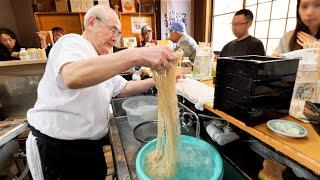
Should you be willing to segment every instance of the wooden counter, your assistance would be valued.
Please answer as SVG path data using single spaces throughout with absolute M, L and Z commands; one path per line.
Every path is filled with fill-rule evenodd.
M 279 135 L 270 130 L 265 123 L 252 127 L 247 126 L 239 120 L 219 110 L 213 108 L 213 104 L 207 103 L 203 106 L 208 110 L 226 120 L 241 129 L 245 131 L 256 138 L 272 147 L 277 151 L 281 152 L 288 157 L 294 160 L 303 166 L 312 171 L 316 174 L 320 176 L 320 137 L 313 128 L 311 124 L 304 123 L 290 116 L 280 118 L 292 121 L 301 125 L 306 128 L 308 132 L 308 136 L 305 138 L 291 138 Z M 204 81 L 203 83 L 210 86 L 214 86 L 213 85 L 212 81 Z
M 42 59 L 44 60 L 20 60 L 4 61 L 0 61 L 0 75 L 13 75 L 11 74 L 18 75 L 28 75 L 43 74 L 47 61 L 47 59 Z
M 18 66 L 22 65 L 35 64 L 42 64 L 47 62 L 47 59 L 42 59 L 44 60 L 20 60 L 4 61 L 0 61 L 0 67 L 11 66 Z
M 9 124 L 9 126 L 5 128 L 0 128 L 0 147 L 7 143 L 9 141 L 17 136 L 21 133 L 27 128 L 27 124 L 26 119 L 22 121 L 0 121 L 0 125 L 5 123 Z

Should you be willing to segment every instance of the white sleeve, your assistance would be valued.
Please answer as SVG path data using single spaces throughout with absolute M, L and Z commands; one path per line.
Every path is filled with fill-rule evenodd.
M 79 40 L 71 38 L 67 40 L 69 41 L 65 41 L 61 44 L 60 45 L 59 49 L 53 54 L 51 54 L 56 56 L 52 56 L 50 60 L 54 62 L 52 62 L 54 69 L 54 73 L 56 77 L 59 75 L 60 71 L 62 66 L 67 63 L 76 61 L 90 58 L 90 51 L 88 54 L 88 47 L 80 40 Z
M 118 75 L 114 76 L 114 77 L 109 80 L 111 80 L 112 88 L 113 88 L 112 91 L 112 97 L 114 97 L 121 93 L 121 92 L 124 88 L 128 81 L 121 76 L 119 75 Z M 111 84 L 107 83 L 107 86 Z M 110 88 L 109 86 L 108 88 Z
M 49 56 L 49 60 L 51 64 L 51 68 L 53 73 L 53 75 L 56 80 L 58 87 L 62 88 L 63 89 L 68 89 L 64 84 L 60 73 L 62 66 L 66 64 L 66 63 L 87 59 L 96 55 L 96 53 L 92 48 L 90 44 L 82 39 L 81 36 L 72 36 L 64 35 L 69 37 L 63 37 L 62 41 L 58 42 L 52 49 Z

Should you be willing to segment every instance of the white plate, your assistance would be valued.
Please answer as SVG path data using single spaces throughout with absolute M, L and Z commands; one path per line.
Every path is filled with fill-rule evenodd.
M 307 135 L 308 134 L 306 129 L 302 126 L 298 124 L 287 120 L 275 119 L 276 120 L 271 120 L 267 122 L 267 127 L 273 131 L 279 134 L 290 137 L 299 138 L 306 137 Z

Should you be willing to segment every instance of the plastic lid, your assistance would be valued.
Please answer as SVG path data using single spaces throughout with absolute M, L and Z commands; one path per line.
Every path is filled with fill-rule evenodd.
M 201 50 L 197 50 L 196 55 L 197 56 L 210 56 L 210 52 L 209 51 Z

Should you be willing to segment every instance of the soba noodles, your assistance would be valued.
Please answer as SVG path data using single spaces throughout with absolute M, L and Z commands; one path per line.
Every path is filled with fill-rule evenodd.
M 177 101 L 176 90 L 176 71 L 178 62 L 181 61 L 182 56 L 183 52 L 177 50 L 176 54 L 179 58 L 175 66 L 167 70 L 153 71 L 153 78 L 155 82 L 158 92 L 158 131 L 156 149 L 150 152 L 146 156 L 146 169 L 149 175 L 153 177 L 167 177 L 171 176 L 175 173 L 176 155 L 176 143 L 180 133 L 179 113 Z

